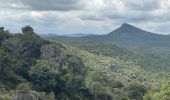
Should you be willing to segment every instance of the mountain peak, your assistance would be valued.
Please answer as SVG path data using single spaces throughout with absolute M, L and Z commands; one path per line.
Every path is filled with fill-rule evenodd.
M 141 29 L 129 24 L 125 23 L 123 23 L 120 27 L 108 34 L 109 35 L 113 35 L 118 34 L 116 35 L 120 34 L 118 35 L 122 34 L 121 35 L 123 34 L 130 35 L 134 34 L 133 35 L 142 33 L 143 34 L 147 33 L 147 32 Z
M 125 23 L 123 23 L 122 26 L 130 25 L 131 24 Z
M 123 23 L 120 28 L 137 28 L 127 23 Z

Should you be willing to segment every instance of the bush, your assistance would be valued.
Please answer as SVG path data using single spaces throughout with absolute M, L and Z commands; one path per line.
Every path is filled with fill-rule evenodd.
M 30 91 L 31 89 L 31 87 L 29 83 L 21 83 L 17 86 L 17 90 L 24 91 Z
M 10 100 L 10 96 L 8 94 L 1 91 L 0 92 L 0 100 Z
M 119 81 L 115 81 L 113 84 L 113 88 L 122 88 L 123 86 L 123 84 Z
M 128 88 L 128 95 L 130 99 L 143 100 L 143 97 L 147 90 L 145 89 L 147 88 L 142 85 L 138 84 L 131 84 Z
M 29 72 L 29 76 L 30 76 L 32 83 L 33 81 L 34 87 L 35 88 L 39 90 L 43 90 L 47 92 L 50 92 L 54 90 L 57 84 L 58 76 L 59 78 L 59 73 L 58 69 L 54 67 L 50 61 L 46 60 L 39 60 L 36 65 L 32 66 Z

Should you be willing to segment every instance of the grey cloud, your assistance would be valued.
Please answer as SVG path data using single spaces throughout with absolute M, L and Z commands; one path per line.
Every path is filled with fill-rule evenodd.
M 23 4 L 28 5 L 33 9 L 36 10 L 62 10 L 60 11 L 75 10 L 82 9 L 84 5 L 82 4 L 84 4 L 83 0 L 82 1 L 78 0 L 44 0 L 46 1 L 38 0 L 22 0 Z
M 94 21 L 102 21 L 106 18 L 105 17 L 94 15 L 82 15 L 80 16 L 79 16 L 81 20 L 85 20 Z
M 114 21 L 125 22 L 137 23 L 148 22 L 158 22 L 156 23 L 166 22 L 170 20 L 170 16 L 168 9 L 163 9 L 163 10 L 168 12 L 168 13 L 161 14 L 157 15 L 154 15 L 153 12 L 154 11 L 162 9 L 161 6 L 161 0 L 115 0 L 117 4 L 120 3 L 120 1 L 123 5 L 123 9 L 121 9 L 121 5 L 120 7 L 118 5 L 118 9 L 120 8 L 121 10 L 121 11 L 116 10 L 116 8 L 111 5 L 116 5 L 116 4 L 110 3 L 106 8 L 102 9 L 98 12 L 91 14 L 86 13 L 86 14 L 80 16 L 81 19 L 84 20 L 89 20 L 94 21 L 92 20 L 99 21 L 104 21 L 105 19 L 116 20 Z
M 129 12 L 125 12 L 122 14 L 116 13 L 118 12 L 105 13 L 91 14 L 87 15 L 89 14 L 82 15 L 79 17 L 83 20 L 96 21 L 105 21 L 105 19 L 108 19 L 118 21 L 130 22 L 134 22 L 139 23 L 137 22 L 151 21 L 156 20 L 155 17 L 150 14 L 151 13 L 145 12 L 131 11 Z
M 151 28 L 147 28 L 152 31 L 154 31 L 153 30 L 165 32 L 165 29 L 168 33 L 169 30 L 166 29 L 170 24 L 165 24 L 169 22 L 170 22 L 170 16 L 169 12 L 170 12 L 168 8 L 161 8 L 161 2 L 167 0 L 0 0 L 0 9 L 8 10 L 5 8 L 12 8 L 14 11 L 11 11 L 11 15 L 8 19 L 5 14 L 3 18 L 0 14 L 1 21 L 0 22 L 2 23 L 6 23 L 6 26 L 9 25 L 13 26 L 18 25 L 17 27 L 21 27 L 24 25 L 30 24 L 40 30 L 37 31 L 44 32 L 56 32 L 60 33 L 75 32 L 79 32 L 98 33 L 103 32 L 101 33 L 106 33 L 113 30 L 114 28 L 119 26 L 120 24 L 125 22 L 129 23 L 133 23 L 135 25 L 141 25 L 141 27 L 150 27 L 148 23 L 155 23 L 155 25 L 150 25 L 153 26 L 161 24 L 164 27 L 158 26 L 157 29 Z M 15 9 L 18 14 L 19 13 L 23 16 L 16 18 L 15 14 Z M 40 16 L 35 14 L 31 14 L 32 10 L 38 13 L 40 13 Z M 156 13 L 152 13 L 157 10 L 159 11 L 155 14 Z M 93 1 L 90 5 L 89 1 Z M 26 13 L 28 14 L 22 15 L 22 14 L 22 13 Z M 21 12 L 20 10 L 16 10 L 17 9 L 21 9 Z M 120 3 L 121 1 L 122 5 Z M 168 3 L 167 6 L 169 6 Z M 159 12 L 160 9 L 161 12 Z M 12 25 L 10 24 L 13 23 Z
M 158 0 L 121 0 L 126 8 L 130 10 L 137 10 L 146 11 L 150 11 L 155 10 L 160 8 L 160 2 L 162 1 Z
M 121 15 L 117 14 L 119 15 L 113 14 L 107 15 L 108 18 L 115 20 L 115 19 L 118 20 L 124 20 L 126 22 L 133 22 L 137 23 L 140 22 L 153 21 L 155 19 L 151 14 L 147 12 L 143 12 L 142 10 L 142 12 L 138 11 L 134 11 L 130 12 L 126 12 L 123 14 L 119 14 Z
M 83 9 L 86 5 L 86 0 L 14 0 L 16 1 L 12 0 L 1 0 L 0 5 L 0 7 L 10 8 L 17 9 L 26 9 L 31 10 L 46 11 L 50 11 L 48 10 L 55 11 L 63 11 L 76 10 Z

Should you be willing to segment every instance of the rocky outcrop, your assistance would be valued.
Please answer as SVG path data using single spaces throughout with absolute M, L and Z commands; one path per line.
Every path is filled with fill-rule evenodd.
M 25 26 L 27 27 L 23 27 L 22 30 L 23 34 L 16 34 L 13 36 L 3 41 L 5 42 L 1 43 L 3 44 L 3 47 L 13 55 L 17 57 L 18 58 L 40 58 L 40 49 L 42 45 L 48 44 L 48 42 L 40 37 L 40 36 L 35 33 L 34 32 L 32 27 L 30 26 Z M 1 35 L 0 38 L 1 40 Z
M 34 31 L 32 27 L 30 26 L 26 26 L 22 28 L 22 32 L 25 33 L 34 33 Z
M 69 70 L 67 71 L 71 71 L 80 75 L 85 73 L 85 69 L 84 64 L 81 58 L 78 57 L 70 54 L 65 52 L 67 52 L 67 50 L 65 48 L 60 45 L 56 44 L 48 44 L 50 45 L 45 45 L 41 47 L 41 59 L 43 59 L 50 60 L 52 63 L 56 68 L 63 68 Z
M 3 33 L 5 31 L 4 28 L 5 27 L 0 27 L 0 33 Z
M 51 44 L 52 45 L 45 45 L 41 47 L 41 58 L 44 59 L 48 59 L 53 62 L 54 66 L 57 67 L 61 66 L 63 60 L 61 54 L 60 56 L 61 51 L 59 49 L 58 50 L 56 46 Z
M 45 45 L 41 47 L 41 58 L 46 59 L 53 57 L 55 57 L 56 56 L 55 51 L 55 47 L 52 45 Z
M 9 32 L 8 31 L 3 28 L 5 27 L 0 27 L 0 46 L 2 42 L 2 41 L 10 37 Z
M 42 98 L 37 92 L 31 91 L 17 91 L 11 98 L 10 100 L 46 100 Z

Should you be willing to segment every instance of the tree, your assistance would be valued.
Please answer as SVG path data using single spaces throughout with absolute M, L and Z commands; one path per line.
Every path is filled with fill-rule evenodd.
M 160 90 L 161 91 L 150 91 L 149 93 L 145 94 L 144 99 L 145 100 L 170 100 L 170 81 L 166 82 L 164 82 Z
M 0 44 L 1 44 L 3 40 L 9 38 L 10 36 L 9 31 L 5 31 L 4 28 L 5 27 L 0 27 Z
M 48 92 L 54 91 L 56 87 L 58 81 L 57 81 L 60 74 L 59 73 L 58 69 L 54 67 L 53 66 L 50 61 L 46 60 L 39 60 L 36 65 L 32 66 L 29 72 L 29 74 L 30 78 L 34 85 L 34 89 L 35 87 L 36 89 Z
M 129 84 L 128 91 L 128 95 L 130 99 L 143 100 L 143 97 L 146 92 L 147 91 L 145 86 L 138 84 L 134 83 L 130 85 Z
M 1 72 L 0 73 L 3 74 L 6 72 L 11 70 L 12 68 L 11 69 L 12 65 L 12 59 L 4 50 L 0 49 L 0 60 Z

